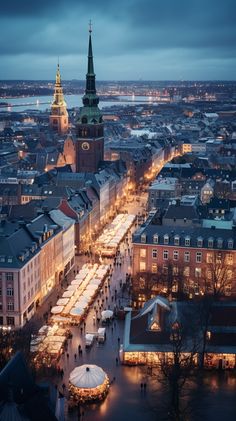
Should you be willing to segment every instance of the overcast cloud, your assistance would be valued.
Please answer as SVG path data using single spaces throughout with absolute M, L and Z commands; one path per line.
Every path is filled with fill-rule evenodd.
M 99 80 L 123 80 L 150 79 L 154 80 L 179 79 L 223 79 L 234 80 L 236 65 L 236 27 L 235 23 L 236 7 L 236 0 L 88 0 L 9 0 L 1 4 L 0 27 L 0 55 L 1 59 L 0 79 L 54 79 L 57 57 L 60 56 L 61 70 L 63 79 L 83 79 L 85 75 L 88 35 L 88 20 L 93 19 L 93 44 L 96 74 Z

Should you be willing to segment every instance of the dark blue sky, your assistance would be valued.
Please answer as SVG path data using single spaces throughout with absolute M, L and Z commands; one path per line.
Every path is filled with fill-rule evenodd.
M 1 2 L 0 15 L 0 79 L 54 79 L 58 55 L 60 58 L 62 79 L 83 79 L 86 71 L 86 62 L 89 18 L 93 23 L 93 43 L 96 75 L 99 80 L 164 80 L 169 79 L 182 80 L 206 80 L 217 79 L 234 80 L 236 67 L 236 27 L 235 23 L 236 11 L 236 0 L 64 0 L 10 0 Z

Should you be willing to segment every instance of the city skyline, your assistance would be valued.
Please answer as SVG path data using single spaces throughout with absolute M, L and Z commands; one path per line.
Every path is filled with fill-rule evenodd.
M 96 63 L 95 72 L 99 80 L 234 80 L 235 59 L 234 46 L 236 31 L 233 18 L 236 6 L 233 1 L 228 0 L 224 2 L 211 0 L 206 4 L 201 0 L 196 4 L 182 0 L 177 3 L 172 0 L 161 3 L 153 1 L 133 0 L 117 2 L 104 0 L 100 2 L 91 1 L 89 9 L 85 1 L 80 1 L 78 5 L 75 0 L 63 1 L 40 2 L 40 4 L 26 0 L 23 5 L 16 1 L 1 6 L 1 33 L 2 41 L 0 49 L 1 62 L 0 79 L 31 79 L 50 80 L 54 78 L 57 57 L 60 57 L 62 80 L 83 79 L 86 67 L 85 55 L 88 36 L 87 29 L 91 17 L 94 28 L 93 44 Z

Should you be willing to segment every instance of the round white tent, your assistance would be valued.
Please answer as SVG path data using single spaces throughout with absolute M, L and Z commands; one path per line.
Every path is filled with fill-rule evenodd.
M 103 399 L 106 395 L 108 391 L 109 387 L 109 380 L 107 375 L 101 367 L 94 365 L 86 364 L 75 368 L 71 373 L 69 379 L 69 387 L 70 391 L 74 398 L 81 402 L 97 400 Z

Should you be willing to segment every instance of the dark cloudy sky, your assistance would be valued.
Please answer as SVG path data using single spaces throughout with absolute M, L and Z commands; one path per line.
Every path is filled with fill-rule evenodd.
M 95 61 L 95 71 L 99 80 L 131 80 L 144 79 L 159 80 L 174 79 L 178 80 L 235 79 L 236 71 L 236 27 L 235 23 L 236 11 L 236 0 L 5 0 L 1 0 L 0 11 L 0 79 L 54 79 L 57 57 L 60 56 L 62 79 L 84 79 L 86 64 L 89 18 L 93 23 L 93 45 Z

